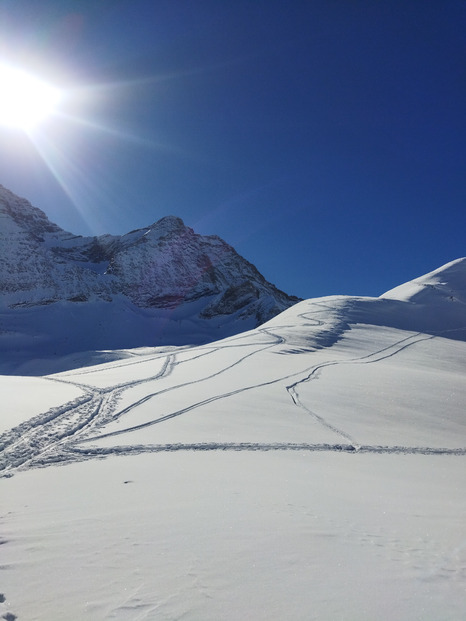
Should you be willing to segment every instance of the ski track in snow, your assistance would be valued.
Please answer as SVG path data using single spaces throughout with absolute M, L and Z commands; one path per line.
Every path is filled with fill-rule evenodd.
M 312 368 L 306 377 L 297 381 L 286 388 L 294 404 L 301 408 L 311 415 L 322 425 L 340 436 L 349 442 L 356 448 L 358 448 L 357 442 L 346 432 L 332 425 L 322 417 L 310 409 L 301 402 L 299 395 L 298 386 L 317 378 L 318 371 L 331 366 L 353 364 L 371 364 L 386 359 L 395 355 L 407 348 L 419 342 L 436 338 L 431 335 L 426 336 L 421 333 L 418 333 L 405 338 L 391 345 L 369 354 L 356 358 L 345 360 L 341 360 L 324 362 Z
M 207 381 L 227 372 L 247 359 L 259 353 L 286 343 L 286 339 L 268 328 L 259 328 L 258 332 L 271 339 L 261 343 L 241 342 L 247 335 L 230 338 L 228 344 L 217 346 L 204 345 L 200 353 L 184 360 L 178 360 L 176 353 L 165 352 L 139 360 L 134 356 L 111 368 L 119 368 L 163 359 L 163 365 L 157 374 L 103 388 L 65 379 L 66 373 L 60 378 L 45 377 L 48 381 L 71 384 L 81 389 L 84 395 L 37 416 L 0 435 L 0 476 L 12 476 L 15 471 L 92 459 L 101 459 L 111 455 L 184 451 L 325 451 L 353 453 L 371 453 L 439 455 L 466 455 L 466 448 L 443 448 L 408 446 L 375 446 L 361 445 L 346 431 L 336 427 L 301 401 L 299 391 L 302 385 L 318 378 L 318 372 L 328 367 L 344 364 L 372 364 L 391 357 L 420 342 L 436 338 L 436 335 L 416 333 L 368 354 L 345 360 L 330 360 L 272 380 L 217 394 L 158 418 L 119 430 L 95 435 L 98 429 L 128 413 L 139 405 L 170 391 Z M 213 402 L 259 388 L 291 380 L 296 379 L 293 383 L 284 386 L 295 406 L 303 410 L 324 427 L 339 436 L 339 442 L 315 444 L 307 443 L 220 443 L 171 443 L 156 445 L 113 446 L 109 448 L 83 447 L 81 443 L 125 434 L 167 421 Z M 129 388 L 168 377 L 176 366 L 187 364 L 222 350 L 242 347 L 255 348 L 231 364 L 197 380 L 180 383 L 151 393 L 135 401 L 120 411 L 116 411 L 121 394 Z M 298 315 L 303 319 L 312 322 L 316 328 L 326 323 L 314 317 L 310 311 Z M 108 370 L 102 369 L 85 369 L 67 374 L 84 376 Z M 336 309 L 317 302 L 318 307 L 332 310 Z M 278 330 L 292 327 L 285 325 L 273 329 Z
M 208 443 L 172 443 L 156 445 L 141 445 L 119 446 L 104 448 L 92 448 L 66 447 L 67 452 L 86 458 L 103 457 L 110 455 L 114 455 L 165 452 L 191 451 L 299 451 L 320 452 L 324 451 L 354 453 L 404 454 L 441 455 L 466 455 L 466 448 L 441 448 L 392 445 L 394 446 L 372 445 L 363 445 L 356 447 L 350 444 L 308 443 L 252 443 L 248 442 L 232 443 L 206 442 Z

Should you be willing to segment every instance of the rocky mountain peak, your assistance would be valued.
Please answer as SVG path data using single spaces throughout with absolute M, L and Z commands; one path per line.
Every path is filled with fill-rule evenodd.
M 187 228 L 184 223 L 182 219 L 176 216 L 169 215 L 162 218 L 150 226 L 149 228 L 164 231 L 168 234 L 171 233 L 178 233 L 182 232 Z
M 42 240 L 45 233 L 57 233 L 62 232 L 62 229 L 48 219 L 45 213 L 38 208 L 33 206 L 25 199 L 17 196 L 0 184 L 0 216 L 3 219 L 4 231 L 6 226 L 5 218 L 8 218 L 27 234 L 31 235 L 33 238 Z
M 11 344 L 17 343 L 14 336 L 20 327 L 22 347 L 42 347 L 41 355 L 45 352 L 44 338 L 50 350 L 70 353 L 75 347 L 98 348 L 133 347 L 161 343 L 182 344 L 213 340 L 256 327 L 297 302 L 298 298 L 289 296 L 267 281 L 255 267 L 217 236 L 203 236 L 196 233 L 177 216 L 166 216 L 151 225 L 120 236 L 79 237 L 68 233 L 49 221 L 44 212 L 0 186 L 0 348 L 6 337 Z

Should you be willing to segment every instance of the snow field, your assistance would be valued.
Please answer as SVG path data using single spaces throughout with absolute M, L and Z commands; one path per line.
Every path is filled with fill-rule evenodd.
M 334 297 L 300 303 L 256 330 L 205 346 L 118 351 L 115 362 L 76 369 L 44 378 L 0 378 L 18 426 L 1 434 L 0 616 L 27 620 L 100 619 L 166 621 L 307 620 L 374 621 L 459 621 L 466 611 L 466 416 L 466 343 L 462 337 L 462 304 L 450 300 L 451 286 L 434 287 L 435 306 L 430 309 L 424 304 L 431 283 L 422 283 L 423 305 L 393 300 Z M 415 329 L 418 319 L 428 330 Z
M 87 619 L 235 620 L 242 618 L 311 620 L 315 619 L 460 620 L 465 602 L 466 535 L 464 530 L 466 470 L 461 467 L 462 458 L 403 455 L 353 455 L 329 453 L 187 453 L 142 455 L 26 472 L 2 483 L 9 513 L 2 517 L 2 533 L 7 542 L 2 548 L 2 587 L 8 609 L 29 620 L 74 618 Z

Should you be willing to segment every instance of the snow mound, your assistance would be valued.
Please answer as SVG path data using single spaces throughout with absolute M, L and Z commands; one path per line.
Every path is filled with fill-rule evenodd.
M 394 299 L 409 302 L 422 303 L 455 302 L 466 304 L 466 258 L 463 257 L 450 262 L 443 266 L 427 274 L 392 289 L 385 293 L 380 297 L 386 299 Z

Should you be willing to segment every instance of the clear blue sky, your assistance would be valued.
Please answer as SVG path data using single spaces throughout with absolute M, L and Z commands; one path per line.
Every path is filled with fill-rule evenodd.
M 466 254 L 466 131 L 466 3 L 462 0 L 308 0 L 234 0 L 106 0 L 46 1 L 0 0 L 0 53 L 3 59 L 24 67 L 63 88 L 67 94 L 60 113 L 37 130 L 32 140 L 18 131 L 0 129 L 0 183 L 42 208 L 55 223 L 77 234 L 123 233 L 149 224 L 168 214 L 178 215 L 200 234 L 219 234 L 280 288 L 304 298 L 330 294 L 379 295 L 389 288 Z

